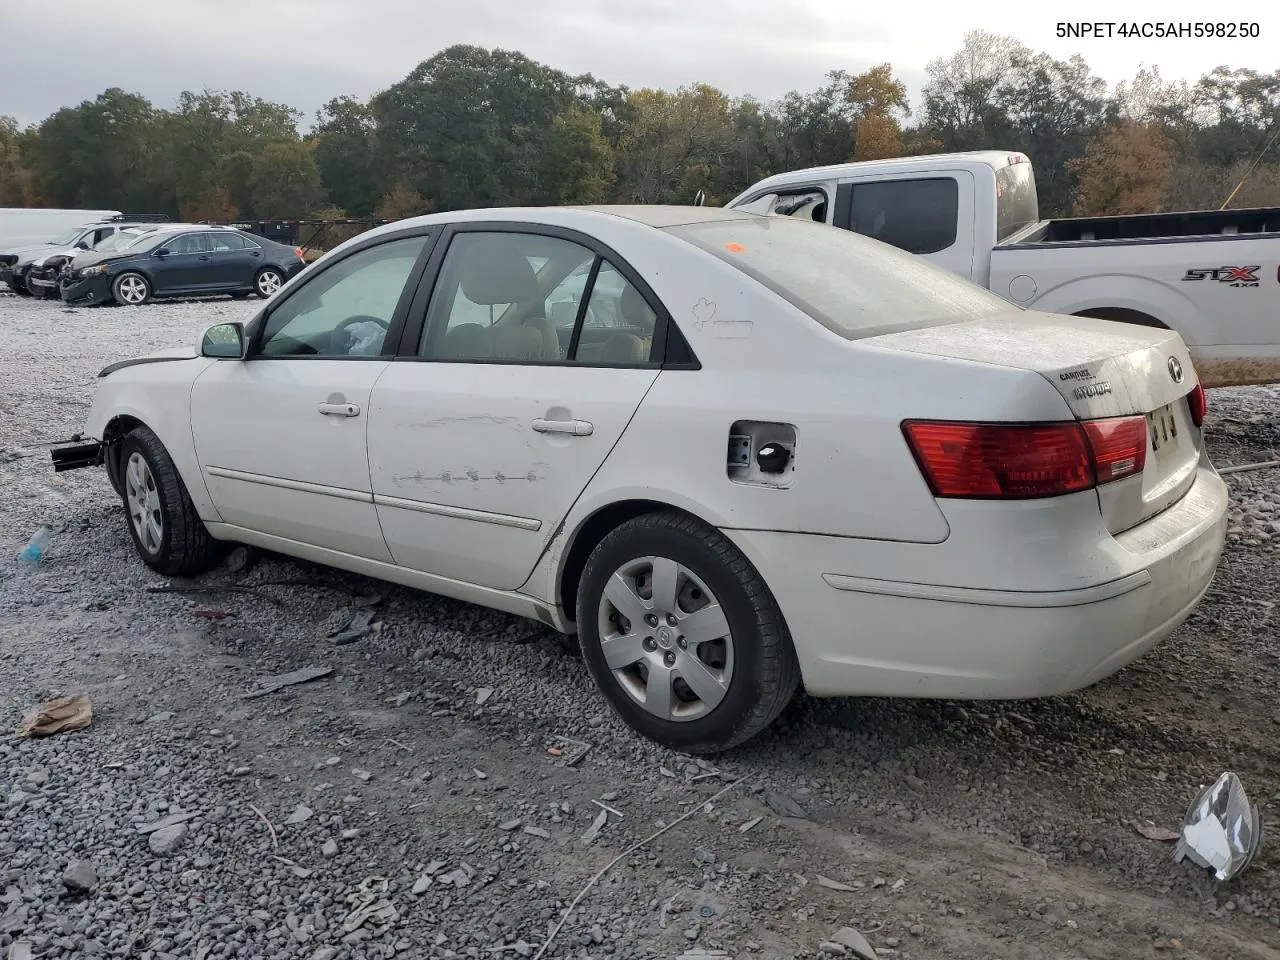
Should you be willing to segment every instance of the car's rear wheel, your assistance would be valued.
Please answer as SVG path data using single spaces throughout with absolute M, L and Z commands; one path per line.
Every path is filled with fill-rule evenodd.
M 280 289 L 284 282 L 283 274 L 272 268 L 264 268 L 257 273 L 254 284 L 255 294 L 264 299 L 268 298 Z
M 693 518 L 674 512 L 661 512 L 634 518 L 608 534 L 589 556 L 578 593 L 577 625 L 584 657 L 595 680 L 618 713 L 634 729 L 659 743 L 692 753 L 719 752 L 746 741 L 773 722 L 795 693 L 799 682 L 798 667 L 783 614 L 756 569 L 725 536 Z
M 24 278 L 15 273 L 7 282 L 10 289 L 15 293 L 21 295 L 31 295 L 27 287 Z
M 165 576 L 191 576 L 208 570 L 219 561 L 221 545 L 212 538 L 198 515 L 175 465 L 158 437 L 149 428 L 140 426 L 131 431 L 121 443 L 119 452 L 122 493 L 130 533 L 138 553 L 148 566 Z
M 112 286 L 112 293 L 116 302 L 127 305 L 138 305 L 146 303 L 152 297 L 152 289 L 148 279 L 137 272 L 126 272 L 117 277 Z

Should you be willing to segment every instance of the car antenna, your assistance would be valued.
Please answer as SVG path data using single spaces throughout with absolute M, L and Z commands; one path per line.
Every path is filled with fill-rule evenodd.
M 1280 126 L 1276 131 L 1241 179 L 1225 200 L 1219 210 L 1225 210 L 1231 201 L 1235 196 L 1258 165 L 1263 157 L 1280 136 Z

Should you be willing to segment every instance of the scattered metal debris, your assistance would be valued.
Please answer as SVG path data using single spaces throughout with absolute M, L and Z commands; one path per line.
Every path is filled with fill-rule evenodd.
M 376 613 L 370 606 L 353 613 L 350 620 L 344 629 L 330 635 L 333 643 L 337 645 L 345 645 L 353 643 L 372 633 L 374 628 L 373 623 Z
M 532 825 L 525 825 L 523 829 L 523 833 L 543 839 L 549 839 L 551 834 L 543 828 Z
M 564 765 L 572 767 L 578 764 L 589 753 L 593 746 L 591 743 L 567 737 L 557 736 L 556 741 L 573 749 L 569 751 L 561 751 L 564 755 Z
M 135 826 L 138 834 L 145 835 L 195 819 L 199 814 L 195 812 L 184 812 L 167 816 L 157 821 Z
M 742 824 L 739 828 L 739 833 L 745 833 L 751 830 L 764 820 L 763 816 L 756 816 Z
M 12 943 L 8 949 L 7 954 L 7 960 L 33 960 L 32 946 L 32 942 L 27 940 L 17 940 Z
M 266 695 L 288 686 L 301 684 L 325 677 L 333 673 L 333 667 L 319 667 L 307 666 L 291 672 L 270 677 L 258 679 L 259 688 L 243 695 L 243 699 L 250 699 Z
M 790 796 L 782 793 L 770 791 L 766 794 L 764 799 L 767 806 L 778 815 L 785 818 L 807 819 L 807 815 L 803 808 Z
M 87 693 L 81 693 L 47 701 L 34 708 L 23 718 L 16 731 L 18 737 L 44 737 L 86 728 L 91 725 L 93 716 L 91 699 Z
M 1170 842 L 1178 839 L 1181 833 L 1159 826 L 1149 821 L 1136 819 L 1129 822 L 1134 830 L 1146 839 L 1162 842 Z
M 273 848 L 279 849 L 279 842 L 276 830 L 271 822 L 266 816 L 261 809 L 252 804 L 249 804 L 250 809 L 264 822 L 268 829 L 272 840 Z
M 831 941 L 848 949 L 860 960 L 877 960 L 877 956 L 871 945 L 859 931 L 851 927 L 842 927 L 831 936 Z
M 399 912 L 395 905 L 385 896 L 389 888 L 389 882 L 384 877 L 367 877 L 360 884 L 358 889 L 347 897 L 347 902 L 353 906 L 341 925 L 346 933 L 350 933 L 367 925 L 377 934 L 390 929 L 399 918 Z
M 1254 859 L 1261 845 L 1261 823 L 1257 807 L 1249 802 L 1240 779 L 1235 773 L 1226 772 L 1194 799 L 1185 816 L 1179 840 L 1173 855 L 1175 863 L 1187 858 L 1200 867 L 1213 870 L 1217 880 L 1226 881 L 1240 872 Z
M 476 706 L 482 706 L 494 695 L 494 688 L 490 687 L 482 687 L 476 690 Z
M 585 897 L 604 875 L 617 864 L 693 815 L 701 808 L 695 807 L 653 833 L 631 845 L 603 867 L 589 880 L 565 909 L 556 923 L 549 931 L 547 938 L 534 956 L 534 960 L 541 960 L 556 937 Z M 716 800 L 746 781 L 750 775 L 746 775 L 727 785 L 709 799 Z M 607 813 L 602 810 L 601 815 L 607 817 Z
M 1217 472 L 1221 475 L 1226 475 L 1272 468 L 1280 467 L 1280 460 L 1269 460 L 1260 462 L 1245 464 L 1227 466 L 1217 468 Z
M 619 818 L 623 818 L 623 814 L 613 807 L 606 804 L 599 800 L 594 800 L 590 801 L 597 806 Z
M 285 821 L 286 825 L 295 825 L 303 822 L 309 819 L 313 816 L 313 811 L 305 805 L 299 804 Z
M 593 842 L 606 824 L 608 817 L 608 812 L 602 809 L 579 840 L 584 845 L 588 845 Z
M 846 892 L 854 892 L 856 888 L 848 884 L 828 878 L 822 875 L 817 875 L 816 880 L 818 885 L 830 890 Z

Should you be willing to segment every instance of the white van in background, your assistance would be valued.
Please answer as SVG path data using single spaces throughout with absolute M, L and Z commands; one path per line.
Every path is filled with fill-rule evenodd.
M 101 221 L 122 214 L 117 210 L 46 209 L 35 208 L 0 208 L 0 249 L 16 249 L 48 242 L 66 230 L 85 224 Z

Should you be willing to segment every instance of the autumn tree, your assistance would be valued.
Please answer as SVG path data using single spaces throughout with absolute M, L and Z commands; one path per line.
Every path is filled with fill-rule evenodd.
M 845 93 L 845 101 L 848 106 L 853 127 L 853 159 L 857 161 L 880 159 L 901 156 L 903 152 L 902 131 L 898 116 L 906 117 L 910 112 L 905 84 L 893 77 L 891 64 L 885 63 L 850 78 Z
M 1088 144 L 1083 156 L 1070 162 L 1070 169 L 1078 177 L 1074 216 L 1120 215 L 1162 211 L 1173 184 L 1174 164 L 1171 142 L 1153 125 L 1125 120 L 1106 128 Z
M 376 209 L 376 216 L 382 219 L 397 220 L 424 214 L 429 211 L 429 206 L 421 195 L 405 179 L 398 179 L 381 199 Z
M 34 140 L 34 133 L 20 129 L 16 120 L 11 117 L 0 115 L 0 206 L 26 206 L 36 199 L 35 174 L 28 165 L 30 146 Z
M 734 157 L 733 124 L 730 100 L 723 92 L 707 84 L 698 84 L 671 92 L 649 89 L 634 91 L 629 98 L 634 115 L 621 139 L 618 161 L 618 197 L 623 203 L 690 203 L 697 191 L 711 185 L 714 170 Z M 727 198 L 711 197 L 708 202 L 717 202 Z

